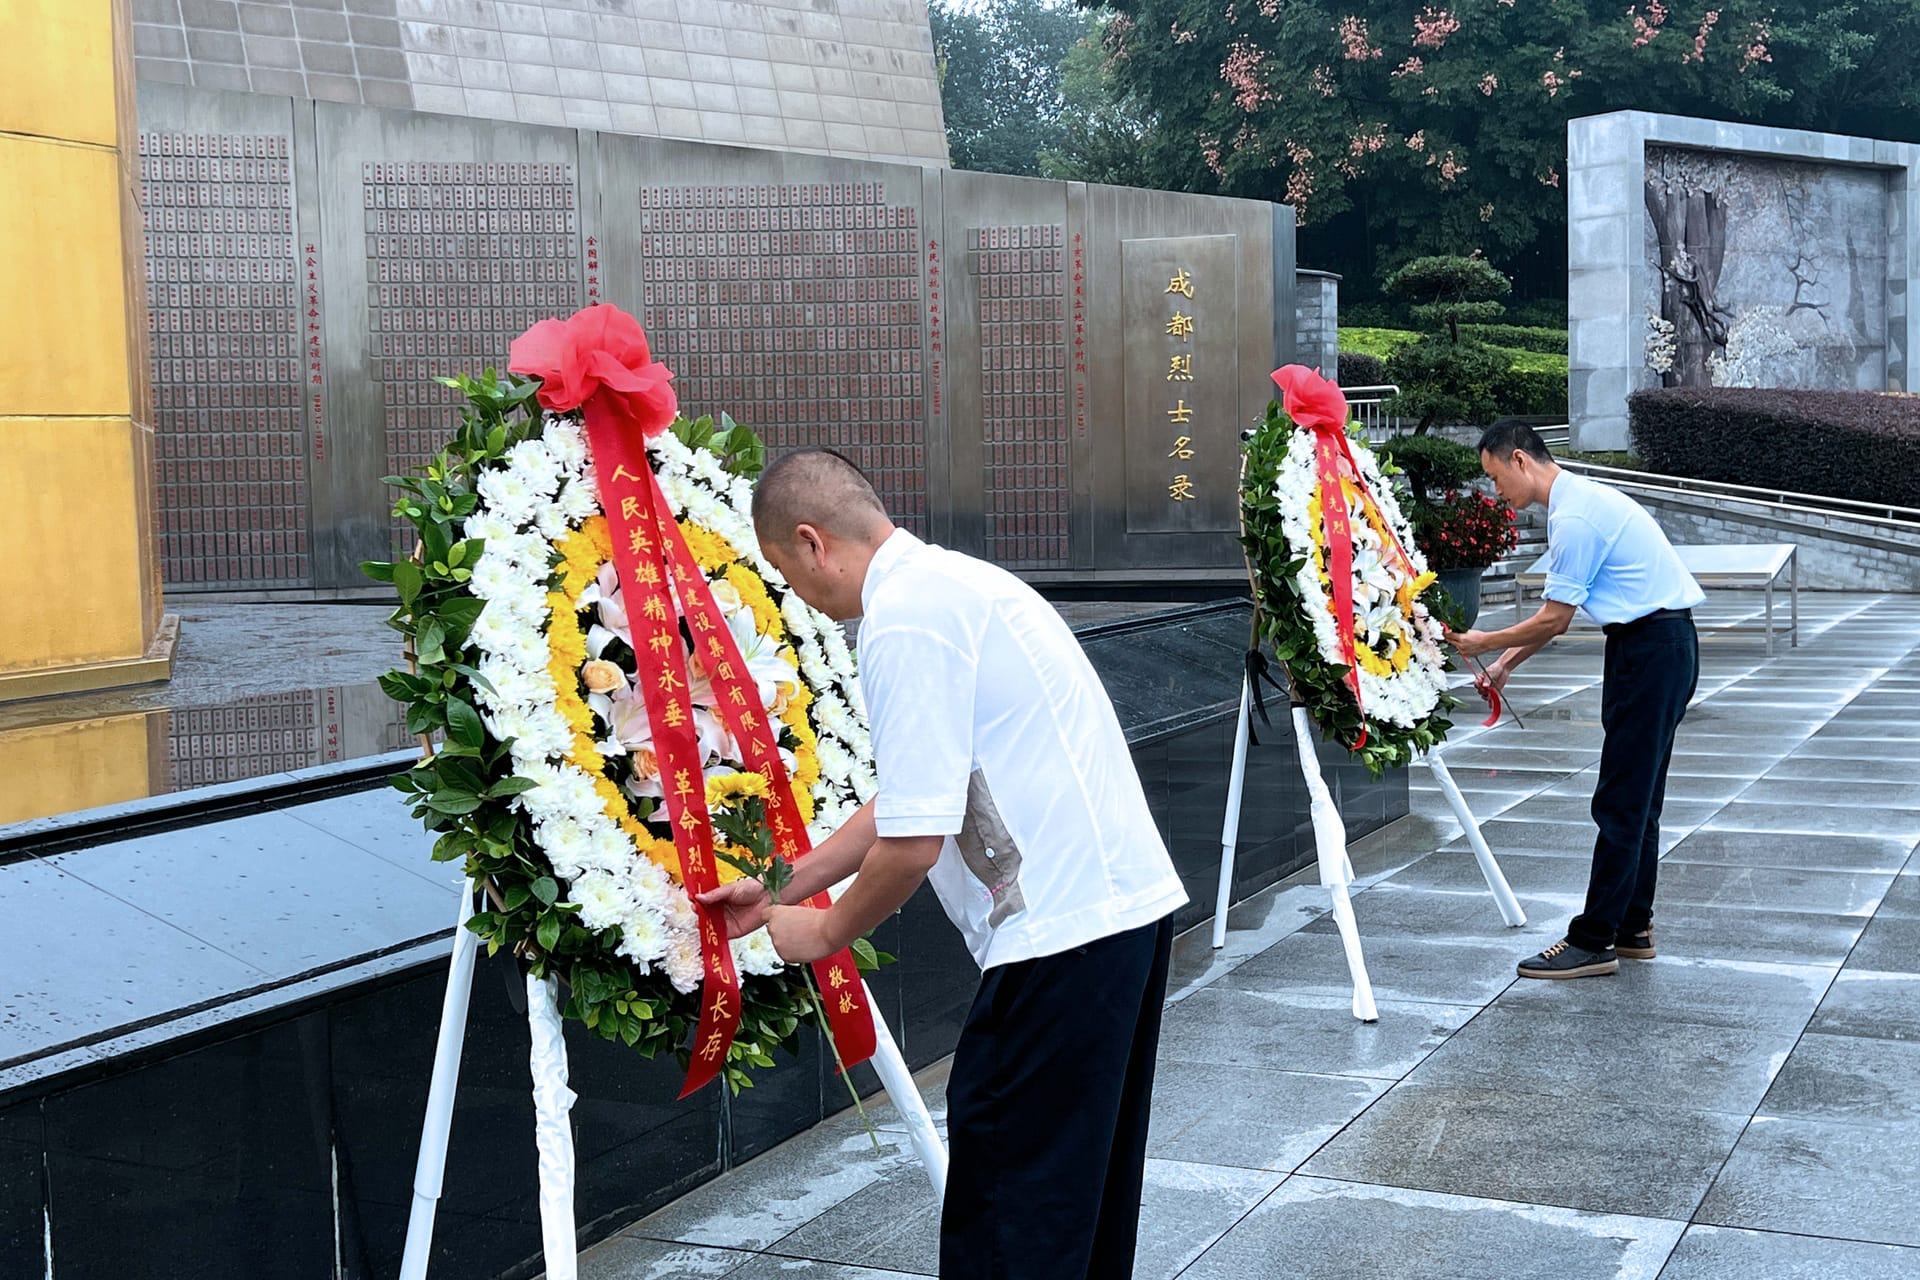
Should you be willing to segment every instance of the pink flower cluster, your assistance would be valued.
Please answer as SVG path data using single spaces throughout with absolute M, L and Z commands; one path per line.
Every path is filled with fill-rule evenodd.
M 1424 69 L 1423 59 L 1418 56 L 1411 56 L 1401 66 L 1390 74 L 1396 78 L 1421 74 Z
M 1449 36 L 1460 30 L 1460 22 L 1450 11 L 1429 6 L 1414 18 L 1414 47 L 1439 49 L 1444 46 Z
M 1407 148 L 1416 152 L 1423 152 L 1426 148 L 1426 142 L 1424 130 L 1420 130 L 1409 136 L 1405 144 Z
M 1543 184 L 1557 189 L 1561 182 L 1561 176 L 1555 167 L 1550 166 L 1546 174 L 1538 180 Z
M 1290 139 L 1286 141 L 1286 148 L 1292 167 L 1285 189 L 1284 202 L 1294 207 L 1297 215 L 1303 214 L 1307 202 L 1314 190 L 1313 173 L 1305 166 L 1314 158 L 1311 150 Z
M 1542 82 L 1549 92 L 1550 97 L 1556 97 L 1561 87 L 1565 82 L 1557 73 L 1550 69 L 1542 76 Z
M 1281 5 L 1280 0 L 1257 0 L 1257 7 L 1263 16 L 1270 20 L 1277 20 L 1279 15 Z
M 1721 10 L 1711 10 L 1706 12 L 1702 23 L 1697 32 L 1691 52 L 1681 58 L 1682 63 L 1703 63 L 1705 50 L 1709 34 L 1721 16 Z
M 1220 70 L 1222 78 L 1234 91 L 1234 103 L 1243 111 L 1251 113 L 1278 97 L 1264 82 L 1264 55 L 1252 41 L 1242 38 L 1234 41 Z
M 1458 161 L 1453 151 L 1450 147 L 1443 155 L 1429 155 L 1427 162 L 1428 167 L 1438 165 L 1443 182 L 1450 184 L 1467 171 L 1469 167 Z
M 1498 79 L 1496 73 L 1489 72 L 1479 80 L 1479 90 L 1486 96 L 1491 96 L 1498 87 Z
M 1649 0 L 1646 17 L 1640 16 L 1637 5 L 1630 7 L 1626 14 L 1633 20 L 1635 35 L 1631 48 L 1638 49 L 1644 47 L 1656 38 L 1668 15 L 1668 11 L 1662 0 Z
M 1336 29 L 1344 47 L 1346 59 L 1352 61 L 1365 61 L 1382 57 L 1382 49 L 1371 45 L 1366 20 L 1355 16 L 1349 16 L 1341 19 Z
M 1200 134 L 1197 139 L 1200 144 L 1203 159 L 1208 168 L 1217 178 L 1224 179 L 1225 175 L 1221 151 L 1217 139 L 1207 134 Z
M 1190 43 L 1196 38 L 1197 32 L 1189 30 L 1183 32 L 1177 20 L 1169 27 L 1175 43 L 1180 44 Z
M 1761 19 L 1752 24 L 1748 45 L 1744 52 L 1739 71 L 1744 73 L 1757 63 L 1773 61 L 1766 42 L 1770 37 L 1770 19 Z
M 1316 66 L 1311 76 L 1312 87 L 1319 91 L 1321 97 L 1333 97 L 1338 90 L 1330 68 L 1323 66 Z

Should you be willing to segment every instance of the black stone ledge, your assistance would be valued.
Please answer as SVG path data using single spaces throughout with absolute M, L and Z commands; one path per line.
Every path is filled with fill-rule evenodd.
M 323 1007 L 345 990 L 371 992 L 408 981 L 425 972 L 447 972 L 453 927 L 446 930 L 174 1011 L 69 1042 L 0 1065 L 0 1110 L 24 1099 L 81 1085 L 207 1045 L 237 1037 Z
M 0 866 L 132 837 L 261 813 L 289 803 L 319 800 L 385 785 L 392 776 L 406 771 L 419 757 L 417 751 L 405 750 L 206 786 L 0 826 Z

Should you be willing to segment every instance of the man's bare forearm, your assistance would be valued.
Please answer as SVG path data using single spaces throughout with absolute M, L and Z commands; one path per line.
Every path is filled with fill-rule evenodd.
M 828 838 L 795 862 L 793 877 L 783 898 L 787 902 L 801 902 L 858 872 L 877 838 L 873 802 L 869 801 L 853 814 Z
M 873 930 L 906 902 L 926 877 L 939 856 L 944 841 L 940 836 L 876 840 L 863 860 L 859 873 L 845 892 L 824 914 L 823 926 L 829 951 L 836 951 Z
M 1547 641 L 1532 644 L 1516 646 L 1503 652 L 1498 660 L 1498 666 L 1503 673 L 1510 675 L 1517 666 L 1544 648 Z

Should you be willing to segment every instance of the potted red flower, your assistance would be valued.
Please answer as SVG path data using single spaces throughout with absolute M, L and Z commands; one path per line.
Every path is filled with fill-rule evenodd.
M 1411 519 L 1416 541 L 1461 616 L 1451 622 L 1458 630 L 1471 626 L 1478 615 L 1481 581 L 1486 569 L 1512 551 L 1519 540 L 1513 511 L 1503 500 L 1472 488 L 1448 490 L 1412 503 Z

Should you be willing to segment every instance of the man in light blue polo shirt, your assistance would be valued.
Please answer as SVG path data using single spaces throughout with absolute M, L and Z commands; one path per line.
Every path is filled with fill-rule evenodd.
M 1566 630 L 1578 608 L 1584 610 L 1607 633 L 1601 713 L 1604 743 L 1591 809 L 1598 831 L 1585 909 L 1570 922 L 1566 938 L 1518 965 L 1522 978 L 1574 978 L 1618 972 L 1618 958 L 1649 959 L 1655 955 L 1651 923 L 1659 856 L 1659 821 L 1675 734 L 1698 682 L 1698 638 L 1689 612 L 1706 597 L 1656 523 L 1643 508 L 1618 491 L 1560 468 L 1535 430 L 1507 422 L 1488 429 L 1479 442 L 1482 465 L 1503 498 L 1518 509 L 1540 503 L 1548 510 L 1548 567 L 1542 607 L 1532 618 L 1499 631 L 1450 634 L 1449 638 L 1465 656 L 1505 650 L 1486 670 L 1488 683 L 1501 688 L 1516 666 Z

